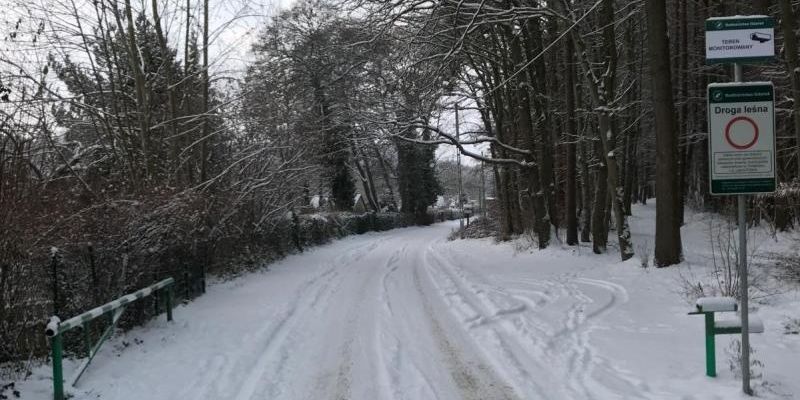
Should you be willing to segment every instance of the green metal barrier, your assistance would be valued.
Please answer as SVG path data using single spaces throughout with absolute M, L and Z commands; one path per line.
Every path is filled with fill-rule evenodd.
M 738 311 L 738 305 L 734 299 L 729 297 L 705 297 L 697 300 L 696 305 L 696 310 L 689 313 L 689 315 L 704 315 L 705 325 L 706 375 L 710 377 L 716 377 L 716 354 L 715 335 L 736 334 L 741 333 L 741 321 L 737 318 L 730 320 L 717 321 L 715 318 L 715 313 L 726 312 L 733 312 Z M 757 317 L 752 316 L 749 322 L 750 333 L 763 333 L 764 329 L 763 324 Z
M 50 339 L 53 362 L 53 376 L 54 400 L 64 400 L 63 357 L 63 333 L 82 326 L 88 356 L 81 364 L 69 382 L 69 386 L 74 386 L 80 378 L 102 345 L 111 335 L 128 304 L 136 301 L 161 291 L 166 291 L 166 296 L 163 296 L 168 321 L 172 321 L 173 287 L 175 282 L 173 278 L 167 278 L 155 284 L 122 297 L 62 322 L 57 316 L 51 317 L 44 332 Z M 100 336 L 95 344 L 92 344 L 88 323 L 107 314 L 111 323 Z

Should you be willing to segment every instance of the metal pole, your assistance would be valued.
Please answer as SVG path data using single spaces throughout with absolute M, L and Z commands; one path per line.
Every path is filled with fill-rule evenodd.
M 173 286 L 171 285 L 166 288 L 167 294 L 165 300 L 165 305 L 167 317 L 168 322 L 173 320 L 173 303 L 174 297 Z
M 463 203 L 462 200 L 463 193 L 462 180 L 461 159 L 460 148 L 456 147 L 457 155 L 458 177 L 458 202 L 459 210 L 460 232 L 460 238 L 463 239 L 464 237 Z M 455 105 L 455 119 L 456 141 L 460 143 L 459 111 L 458 102 Z
M 58 250 L 54 248 L 52 251 L 52 261 L 51 266 L 52 284 L 53 306 L 53 315 L 58 316 L 60 312 L 59 306 L 58 287 L 59 286 L 58 281 Z
M 747 233 L 746 210 L 746 199 L 745 195 L 738 195 L 739 249 L 740 281 L 740 310 L 742 328 L 741 329 L 742 338 L 741 340 L 742 384 L 743 391 L 749 395 L 753 394 L 750 384 L 750 354 L 749 331 L 748 279 L 747 256 Z
M 742 386 L 743 392 L 749 395 L 753 394 L 750 384 L 750 362 L 749 323 L 747 252 L 747 233 L 746 210 L 746 195 L 738 195 L 738 216 L 739 238 L 739 252 L 740 298 L 741 339 L 741 356 Z M 734 82 L 743 82 L 743 69 L 741 64 L 735 62 L 734 67 Z
M 62 335 L 59 333 L 52 337 L 51 340 L 53 371 L 54 400 L 64 400 L 63 370 L 62 363 L 63 350 L 62 347 Z

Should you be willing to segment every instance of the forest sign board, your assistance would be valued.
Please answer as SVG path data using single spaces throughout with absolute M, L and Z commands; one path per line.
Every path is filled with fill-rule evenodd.
M 776 184 L 775 175 L 774 94 L 772 82 L 752 82 L 748 83 L 722 83 L 708 85 L 709 155 L 711 194 L 716 195 L 767 193 L 774 192 Z
M 706 63 L 746 63 L 772 61 L 775 55 L 774 34 L 774 19 L 766 16 L 737 16 L 735 17 L 723 17 L 707 19 L 705 24 L 706 32 Z

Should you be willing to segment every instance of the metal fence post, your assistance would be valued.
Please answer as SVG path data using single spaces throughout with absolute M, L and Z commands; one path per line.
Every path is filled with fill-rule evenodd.
M 52 252 L 51 263 L 52 294 L 53 298 L 53 310 L 52 315 L 59 315 L 60 312 L 59 305 L 58 286 L 59 288 L 58 277 L 58 249 L 54 248 L 50 251 Z
M 189 289 L 190 291 L 189 278 L 188 268 L 184 263 L 183 268 L 183 282 L 184 284 L 183 291 L 184 298 L 189 299 L 191 299 Z
M 206 291 L 206 268 L 205 259 L 201 265 L 200 278 L 201 276 L 200 287 L 200 293 L 205 295 Z
M 63 353 L 63 345 L 61 332 L 51 338 L 52 357 L 53 369 L 53 378 L 54 400 L 64 400 L 63 371 L 62 361 Z
M 166 290 L 167 290 L 167 295 L 165 296 L 167 320 L 172 322 L 173 318 L 172 311 L 173 295 L 173 291 L 172 286 L 168 286 Z
M 82 328 L 84 335 L 84 342 L 86 350 L 86 353 L 87 357 L 91 357 L 92 353 L 92 346 L 89 322 L 88 321 L 82 324 Z

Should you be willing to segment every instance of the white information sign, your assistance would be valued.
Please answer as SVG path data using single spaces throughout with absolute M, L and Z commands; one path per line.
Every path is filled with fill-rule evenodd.
M 706 21 L 706 57 L 707 63 L 744 63 L 769 61 L 773 60 L 775 55 L 774 32 L 774 19 L 766 16 L 737 16 L 733 17 L 711 18 Z
M 736 194 L 773 192 L 775 188 L 775 146 L 774 123 L 774 88 L 771 82 L 751 82 L 747 83 L 732 83 L 710 84 L 708 90 L 709 143 L 711 194 Z

